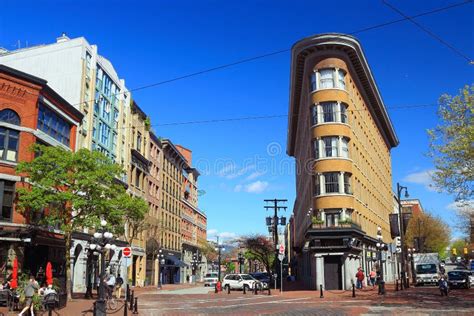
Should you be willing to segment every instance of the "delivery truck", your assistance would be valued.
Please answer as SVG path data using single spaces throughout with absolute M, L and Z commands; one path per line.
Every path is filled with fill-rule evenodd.
M 439 257 L 438 253 L 414 253 L 413 256 L 413 263 L 416 280 L 416 285 L 421 286 L 427 284 L 437 284 L 438 280 L 439 264 L 440 264 Z

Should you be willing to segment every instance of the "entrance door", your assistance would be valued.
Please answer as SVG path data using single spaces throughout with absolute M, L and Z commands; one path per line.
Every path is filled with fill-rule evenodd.
M 324 271 L 325 285 L 325 289 L 330 290 L 342 290 L 342 276 L 341 278 L 342 265 L 341 256 L 324 256 Z
M 132 273 L 132 286 L 136 286 L 137 285 L 136 282 L 137 263 L 138 258 L 137 256 L 133 256 Z

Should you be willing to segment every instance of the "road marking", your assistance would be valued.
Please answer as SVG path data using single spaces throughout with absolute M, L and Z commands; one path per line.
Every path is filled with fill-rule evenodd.
M 240 301 L 247 300 L 264 299 L 277 297 L 279 296 L 250 296 L 248 297 L 240 297 L 227 299 L 227 298 L 204 299 L 199 299 L 195 300 L 189 299 L 186 300 L 186 303 L 193 304 L 193 303 L 198 304 L 210 303 L 215 302 L 219 302 Z M 183 304 L 183 302 L 174 302 L 160 301 L 156 301 L 152 303 L 151 302 L 147 303 L 141 303 L 140 306 L 154 306 L 157 304 L 155 303 L 160 303 L 168 305 L 173 304 Z
M 307 297 L 305 298 L 300 298 L 281 300 L 273 301 L 269 301 L 239 304 L 227 305 L 223 306 L 219 305 L 211 306 L 200 307 L 196 306 L 182 307 L 171 308 L 149 309 L 145 309 L 145 311 L 156 311 L 177 310 L 183 310 L 204 309 L 216 309 L 214 308 L 222 309 L 238 307 L 246 306 L 250 306 L 266 304 L 273 304 L 288 303 L 305 300 L 311 299 L 311 297 Z

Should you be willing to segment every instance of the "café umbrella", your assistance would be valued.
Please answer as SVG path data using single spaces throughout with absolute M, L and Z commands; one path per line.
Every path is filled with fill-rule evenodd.
M 52 267 L 51 262 L 48 262 L 46 266 L 46 281 L 47 285 L 52 285 L 53 283 L 53 278 Z
M 11 289 L 16 289 L 18 286 L 18 261 L 16 257 L 13 262 L 13 266 L 12 277 L 10 284 Z

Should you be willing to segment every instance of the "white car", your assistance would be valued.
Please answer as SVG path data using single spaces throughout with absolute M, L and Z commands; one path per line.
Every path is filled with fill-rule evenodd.
M 253 289 L 256 286 L 260 287 L 260 282 L 248 274 L 229 274 L 224 277 L 222 284 L 223 289 L 227 291 L 228 289 L 233 290 L 242 290 L 245 288 L 246 291 Z
M 217 284 L 218 280 L 218 273 L 207 273 L 204 278 L 204 285 L 205 287 L 210 286 L 208 287 L 213 287 Z

